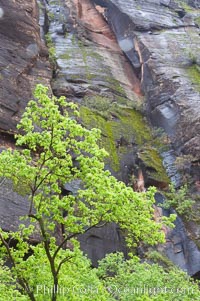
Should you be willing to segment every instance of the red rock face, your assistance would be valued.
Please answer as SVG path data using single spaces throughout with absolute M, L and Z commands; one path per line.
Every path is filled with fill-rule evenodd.
M 74 4 L 76 8 L 77 19 L 79 23 L 84 27 L 87 32 L 88 36 L 92 41 L 96 43 L 101 47 L 108 49 L 108 51 L 112 52 L 116 54 L 117 53 L 122 56 L 121 59 L 123 62 L 123 69 L 126 74 L 127 78 L 127 85 L 131 86 L 132 91 L 139 95 L 142 95 L 140 80 L 139 80 L 134 72 L 132 67 L 123 54 L 110 27 L 105 20 L 103 16 L 104 12 L 104 9 L 97 5 L 93 5 L 90 0 L 73 0 Z
M 74 2 L 76 6 L 77 11 L 77 15 L 79 19 L 82 23 L 82 25 L 88 29 L 93 40 L 95 42 L 104 47 L 111 49 L 111 50 L 121 52 L 121 51 L 116 41 L 116 39 L 110 28 L 103 18 L 100 11 L 104 11 L 103 9 L 99 10 L 98 10 L 95 7 L 89 0 L 84 0 L 82 1 L 78 0 L 74 0 Z
M 174 149 L 180 156 L 189 155 L 193 156 L 190 173 L 194 180 L 199 180 L 199 175 L 200 171 L 197 165 L 192 162 L 200 162 L 200 134 L 199 136 L 200 125 L 199 95 L 200 84 L 199 68 L 200 64 L 200 43 L 198 18 L 200 5 L 195 1 L 189 1 L 185 7 L 181 1 L 159 1 L 141 0 L 137 1 L 111 0 L 90 0 L 94 3 L 102 3 L 102 9 L 106 9 L 106 17 L 108 22 L 112 27 L 118 41 L 128 40 L 133 42 L 132 51 L 124 51 L 133 65 L 140 65 L 140 76 L 147 103 L 147 113 L 153 125 L 163 128 L 170 138 Z M 135 61 L 133 58 L 136 53 Z
M 199 37 L 196 26 L 190 24 L 190 16 L 186 16 L 185 21 L 181 20 L 172 7 L 166 12 L 167 8 L 162 5 L 158 1 L 142 0 L 135 1 L 131 0 L 107 0 L 103 2 L 112 4 L 112 8 L 107 16 L 108 23 L 104 19 L 105 13 L 105 8 L 94 4 L 96 0 L 73 0 L 65 2 L 74 4 L 73 25 L 82 41 L 86 36 L 87 44 L 87 49 L 90 45 L 90 40 L 94 44 L 104 60 L 102 64 L 95 63 L 95 59 L 88 58 L 83 59 L 84 53 L 78 52 L 65 41 L 61 46 L 69 51 L 67 59 L 67 71 L 59 69 L 61 84 L 57 89 L 58 94 L 63 94 L 79 100 L 89 95 L 104 95 L 114 103 L 117 94 L 127 98 L 131 101 L 142 101 L 141 81 L 150 106 L 149 111 L 155 124 L 167 124 L 170 129 L 173 119 L 173 112 L 178 104 L 182 115 L 182 122 L 176 140 L 178 147 L 183 146 L 186 151 L 199 154 L 199 141 L 196 134 L 198 127 L 198 114 L 199 102 L 195 101 L 196 93 L 185 76 L 185 63 L 191 63 L 191 57 L 185 60 L 181 42 L 183 36 L 189 40 L 189 50 L 191 50 L 191 40 L 194 34 L 194 40 Z M 51 74 L 46 50 L 40 39 L 38 20 L 38 9 L 35 0 L 1 0 L 0 9 L 0 147 L 12 148 L 14 143 L 13 134 L 21 113 L 31 97 L 32 90 L 38 81 L 48 85 L 51 78 Z M 5 229 L 15 230 L 19 222 L 19 217 L 28 211 L 27 201 L 12 191 L 12 186 L 7 185 L 1 185 L 0 198 L 0 216 L 1 226 Z M 116 244 L 119 251 L 124 250 L 117 225 L 112 224 L 111 228 L 106 226 L 102 232 L 87 233 L 88 251 L 89 256 L 94 257 L 93 253 L 102 251 L 103 257 L 108 251 L 115 251 Z M 173 259 L 176 254 L 182 254 L 182 263 L 188 262 L 189 257 L 185 258 L 185 250 L 195 250 L 190 256 L 197 261 L 183 267 L 194 273 L 193 269 L 200 263 L 199 258 L 195 248 L 187 238 L 180 221 L 174 234 L 166 227 L 162 227 L 168 241 L 167 247 Z M 105 81 L 108 74 L 117 84 L 123 87 L 124 93 L 119 92 Z M 139 175 L 136 190 L 142 191 L 145 189 L 143 175 Z M 155 207 L 154 219 L 160 222 L 163 213 L 160 208 Z M 124 161 L 121 169 L 125 170 L 133 158 L 132 151 Z M 134 43 L 135 62 L 130 56 L 127 49 Z M 59 28 L 57 38 L 63 36 L 64 41 L 63 25 L 58 22 Z M 125 145 L 132 150 L 136 143 L 132 139 L 130 143 L 125 141 Z M 155 186 L 164 189 L 166 184 L 158 181 L 154 181 Z M 200 191 L 199 176 L 195 183 L 196 191 Z M 133 66 L 138 66 L 139 75 L 129 63 L 133 60 Z M 58 15 L 59 20 L 60 4 L 57 0 Z M 121 49 L 127 50 L 127 60 Z M 187 116 L 192 117 L 189 122 L 183 120 Z M 180 248 L 180 241 L 181 233 L 183 248 Z M 197 43 L 193 40 L 192 45 L 196 48 Z M 108 24 L 112 24 L 115 35 Z M 180 68 L 176 69 L 176 63 L 180 64 Z M 55 25 L 52 32 L 56 35 Z M 88 72 L 88 64 L 92 71 Z M 113 115 L 114 121 L 117 116 Z M 110 97 L 116 93 L 115 97 Z M 191 138 L 195 132 L 195 137 Z M 82 239 L 81 244 L 85 243 Z
M 48 51 L 45 52 L 45 47 L 42 43 L 40 37 L 40 30 L 38 22 L 38 8 L 35 0 L 19 1 L 13 1 L 1 0 L 0 5 L 1 10 L 0 17 L 0 103 L 1 107 L 0 114 L 0 132 L 15 132 L 16 123 L 18 122 L 20 114 L 24 109 L 27 103 L 32 96 L 32 91 L 36 83 L 40 81 L 47 84 L 50 80 L 51 76 L 50 66 L 48 60 Z

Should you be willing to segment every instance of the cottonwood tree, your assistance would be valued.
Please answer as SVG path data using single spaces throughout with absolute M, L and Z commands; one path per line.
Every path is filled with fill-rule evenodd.
M 29 102 L 20 122 L 17 127 L 20 133 L 16 135 L 16 148 L 3 151 L 0 155 L 0 176 L 12 182 L 14 188 L 26 194 L 29 204 L 29 210 L 20 223 L 19 229 L 13 232 L 6 232 L 0 229 L 0 251 L 2 263 L 8 260 L 12 264 L 10 269 L 2 266 L 1 273 L 1 287 L 7 298 L 15 300 L 66 300 L 66 296 L 62 297 L 59 288 L 64 285 L 70 288 L 71 296 L 67 300 L 90 300 L 88 296 L 84 298 L 77 290 L 72 292 L 72 288 L 79 283 L 83 287 L 87 284 L 99 285 L 99 295 L 91 295 L 92 300 L 109 300 L 107 293 L 92 271 L 86 258 L 81 253 L 77 239 L 78 235 L 86 232 L 92 228 L 101 226 L 106 223 L 113 222 L 118 223 L 125 232 L 128 246 L 141 241 L 152 244 L 164 241 L 164 235 L 161 229 L 162 225 L 153 221 L 154 188 L 144 193 L 137 193 L 123 183 L 116 180 L 109 171 L 104 169 L 104 159 L 107 154 L 105 150 L 100 148 L 97 143 L 101 132 L 97 129 L 88 130 L 76 121 L 78 112 L 75 104 L 66 102 L 64 97 L 57 98 L 48 96 L 48 88 L 38 84 L 34 94 L 35 99 Z M 75 195 L 62 195 L 62 189 L 65 184 L 78 179 L 81 187 Z M 36 245 L 29 244 L 30 237 L 36 235 L 41 236 Z M 11 242 L 15 240 L 15 248 Z M 42 293 L 41 284 L 45 291 Z M 52 291 L 48 291 L 51 286 Z

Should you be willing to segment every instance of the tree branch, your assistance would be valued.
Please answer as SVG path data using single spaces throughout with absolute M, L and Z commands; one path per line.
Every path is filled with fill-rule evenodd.
M 62 265 L 63 264 L 70 259 L 74 257 L 73 256 L 69 256 L 65 258 L 64 258 L 59 264 L 56 272 L 57 274 L 58 275 L 61 267 Z
M 44 239 L 44 246 L 45 250 L 50 266 L 52 274 L 54 281 L 54 288 L 52 295 L 52 301 L 56 301 L 57 296 L 58 278 L 57 272 L 55 266 L 55 258 L 51 256 L 50 251 L 49 245 L 49 241 L 48 241 L 44 225 L 42 218 L 38 219 L 39 223 L 43 239 Z
M 55 261 L 55 259 L 58 253 L 65 243 L 72 238 L 78 235 L 82 234 L 82 232 L 76 232 L 78 233 L 74 233 L 68 236 L 63 240 L 54 253 L 53 257 Z M 95 227 L 100 223 L 98 221 L 98 223 L 87 228 L 84 232 L 85 233 L 91 229 Z
M 28 295 L 31 300 L 32 301 L 36 301 L 35 296 L 34 298 L 34 294 L 30 289 L 29 285 L 27 281 L 24 277 L 19 276 L 19 273 L 16 267 L 16 265 L 14 259 L 12 255 L 8 244 L 3 237 L 1 233 L 0 232 L 0 237 L 1 241 L 5 247 L 12 264 L 13 264 L 13 268 L 14 267 L 17 274 L 17 278 L 19 283 L 24 290 Z

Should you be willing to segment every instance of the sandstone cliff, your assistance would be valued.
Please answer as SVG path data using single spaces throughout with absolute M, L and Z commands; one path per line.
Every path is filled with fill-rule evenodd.
M 15 128 L 36 83 L 41 82 L 51 86 L 55 96 L 65 95 L 68 99 L 80 104 L 81 117 L 80 121 L 87 127 L 99 127 L 102 131 L 102 144 L 110 154 L 107 166 L 115 176 L 129 184 L 131 177 L 137 177 L 137 170 L 143 169 L 145 186 L 154 185 L 160 188 L 166 188 L 170 178 L 180 186 L 181 180 L 174 163 L 178 156 L 184 160 L 184 172 L 188 181 L 188 175 L 197 195 L 200 172 L 199 163 L 200 146 L 199 69 L 200 64 L 199 21 L 200 6 L 197 1 L 155 0 L 138 1 L 108 0 L 86 0 L 38 1 L 39 7 L 35 0 L 24 1 L 0 0 L 0 100 L 1 104 L 0 119 L 0 147 L 13 146 Z M 194 244 L 189 238 L 181 221 L 177 220 L 175 230 L 169 235 L 166 249 L 167 256 L 191 274 L 198 272 L 200 268 L 197 263 L 199 252 Z M 80 238 L 82 246 L 90 255 L 94 263 L 108 252 L 119 250 L 126 252 L 119 228 L 112 224 L 109 228 L 105 227 L 102 233 L 97 230 L 87 234 L 87 237 Z M 14 192 L 10 184 L 2 181 L 0 192 L 0 210 L 1 226 L 5 229 L 14 229 L 19 222 L 19 216 L 26 212 L 26 199 Z M 48 58 L 48 53 L 42 38 L 47 32 L 54 45 L 57 63 L 53 75 Z M 198 242 L 200 238 L 198 225 L 190 224 L 190 231 Z M 163 127 L 162 135 L 150 126 Z
M 20 114 L 24 109 L 28 100 L 31 98 L 33 89 L 36 83 L 42 81 L 47 83 L 51 77 L 51 72 L 48 60 L 48 52 L 45 46 L 40 39 L 40 30 L 38 22 L 38 15 L 39 11 L 36 1 L 32 0 L 23 1 L 1 0 L 0 5 L 1 10 L 0 17 L 0 104 L 1 108 L 0 113 L 0 133 L 11 133 L 15 132 L 16 123 L 19 121 Z

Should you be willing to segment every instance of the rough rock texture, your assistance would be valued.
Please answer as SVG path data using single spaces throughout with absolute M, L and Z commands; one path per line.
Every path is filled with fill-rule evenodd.
M 38 7 L 35 0 L 20 1 L 8 0 L 1 0 L 0 3 L 0 84 L 0 133 L 4 132 L 11 133 L 15 132 L 16 123 L 18 122 L 20 114 L 24 109 L 28 101 L 32 96 L 32 90 L 37 82 L 45 82 L 47 85 L 51 77 L 51 73 L 48 58 L 48 53 L 46 48 L 40 38 L 40 29 L 38 23 Z
M 183 222 L 180 217 L 177 217 L 176 221 L 175 222 L 175 228 L 170 232 L 168 234 L 166 238 L 166 243 L 158 249 L 162 252 L 173 262 L 183 270 L 187 272 L 188 274 L 192 276 L 196 274 L 196 273 L 200 271 L 200 252 L 193 240 L 192 240 L 188 234 Z
M 120 229 L 116 224 L 112 223 L 105 226 L 101 228 L 96 228 L 89 231 L 85 234 L 80 236 L 79 239 L 81 248 L 87 255 L 92 261 L 92 266 L 96 266 L 98 265 L 98 261 L 102 259 L 106 256 L 106 254 L 118 251 L 119 252 L 123 252 L 126 258 L 127 256 L 127 250 L 123 236 Z
M 115 5 L 109 1 L 96 1 L 94 7 L 90 0 L 73 1 L 64 1 L 68 5 L 58 6 L 55 1 L 50 1 L 46 7 L 51 17 L 49 21 L 49 32 L 55 45 L 58 66 L 52 85 L 55 95 L 64 95 L 80 104 L 82 121 L 87 127 L 98 126 L 102 131 L 103 146 L 109 151 L 111 157 L 109 163 L 112 172 L 121 179 L 128 183 L 127 175 L 131 175 L 132 169 L 138 165 L 143 168 L 147 186 L 149 184 L 161 185 L 160 178 L 156 183 L 156 176 L 152 177 L 152 169 L 155 174 L 160 168 L 159 157 L 154 148 L 158 143 L 155 138 L 154 143 L 148 127 L 139 112 L 133 108 L 139 107 L 144 100 L 143 92 L 147 98 L 151 119 L 159 104 L 163 105 L 163 112 L 175 114 L 176 118 L 168 119 L 158 117 L 153 124 L 163 126 L 168 134 L 172 137 L 175 135 L 176 128 L 175 123 L 178 119 L 178 114 L 176 110 L 176 105 L 170 109 L 167 102 L 159 103 L 159 98 L 164 96 L 163 88 L 170 97 L 177 87 L 174 79 L 174 85 L 163 87 L 163 83 L 159 82 L 154 73 L 158 72 L 156 68 L 163 68 L 159 60 L 155 60 L 155 66 L 150 64 L 151 47 L 158 47 L 159 37 L 157 37 L 157 44 L 149 38 L 154 35 L 152 30 L 156 30 L 155 37 L 160 35 L 166 27 L 169 31 L 184 27 L 177 13 L 171 12 L 169 16 L 165 15 L 164 22 L 155 13 L 159 3 L 148 4 L 146 9 L 152 11 L 151 16 L 153 16 L 152 25 L 149 25 L 149 20 L 141 19 L 142 12 L 136 14 L 137 6 L 134 11 L 134 27 L 133 20 L 128 15 L 130 2 L 126 3 L 123 9 L 119 10 L 119 4 L 115 0 Z M 200 269 L 193 257 L 199 254 L 197 247 L 189 238 L 184 227 L 178 218 L 176 229 L 169 233 L 170 241 L 164 247 L 169 258 L 182 268 L 187 270 L 192 275 Z M 80 238 L 82 248 L 92 259 L 94 265 L 108 252 L 119 250 L 126 251 L 121 244 L 122 240 L 114 224 L 114 228 L 109 226 L 102 229 L 91 230 L 87 235 Z M 173 152 L 168 150 L 162 153 L 165 165 L 172 180 L 180 185 L 180 178 L 174 166 L 175 156 Z M 179 253 L 175 251 L 178 235 L 182 248 Z M 116 35 L 117 41 L 104 19 L 108 21 Z M 150 42 L 146 47 L 141 41 L 143 36 Z M 157 91 L 151 99 L 150 89 Z M 174 21 L 176 15 L 178 26 L 171 25 Z M 184 252 L 190 248 L 192 252 L 188 255 Z M 165 14 L 166 7 L 160 7 L 161 11 Z M 122 51 L 126 54 L 128 61 L 124 58 Z M 168 57 L 173 54 L 167 53 L 162 53 Z M 152 109 L 153 101 L 158 103 Z M 133 67 L 132 71 L 128 60 Z M 164 172 L 160 171 L 159 177 Z M 174 58 L 170 58 L 172 63 Z M 163 82 L 165 81 L 163 72 Z M 176 147 L 176 139 L 174 143 Z
M 41 82 L 49 86 L 52 73 L 48 59 L 48 52 L 44 42 L 41 41 L 40 34 L 40 28 L 38 24 L 39 10 L 35 0 L 18 1 L 10 0 L 1 0 L 0 3 L 0 146 L 0 150 L 8 147 L 12 148 L 15 141 L 13 135 L 16 131 L 16 125 L 27 103 L 32 98 L 32 91 L 36 83 Z M 1 180 L 0 187 L 0 215 L 1 227 L 6 230 L 12 230 L 16 229 L 20 222 L 19 217 L 28 213 L 28 202 L 24 197 L 20 196 L 13 190 L 11 184 Z
M 24 215 L 28 211 L 29 205 L 26 198 L 19 196 L 16 192 L 12 191 L 14 190 L 10 182 L 3 179 L 1 179 L 0 184 L 0 219 L 1 223 L 0 226 L 5 230 L 9 230 L 13 231 L 17 228 L 20 223 L 19 217 Z
M 92 0 L 99 12 L 99 6 L 103 10 L 103 14 L 113 30 L 120 46 L 132 64 L 141 79 L 141 84 L 146 97 L 147 105 L 147 112 L 153 125 L 164 128 L 172 141 L 177 156 L 189 154 L 194 158 L 190 160 L 195 171 L 195 175 L 192 171 L 191 173 L 195 181 L 199 180 L 200 171 L 197 167 L 200 157 L 200 111 L 199 107 L 200 97 L 200 39 L 199 35 L 200 19 L 200 5 L 198 1 L 152 0 L 125 1 L 121 0 Z
M 183 222 L 180 217 L 177 217 L 174 223 L 175 225 L 174 230 L 166 227 L 163 229 L 165 233 L 166 239 L 166 243 L 158 246 L 157 250 L 158 249 L 160 253 L 166 256 L 175 264 L 192 276 L 196 274 L 196 273 L 200 271 L 200 252 L 197 246 L 191 238 Z M 162 215 L 167 216 L 171 214 L 175 213 L 175 211 L 171 209 L 162 209 L 158 206 L 155 210 L 155 218 L 159 219 Z M 161 193 L 155 193 L 155 199 L 157 204 L 163 204 L 164 198 Z
M 28 214 L 29 210 L 29 205 L 30 205 L 27 198 L 23 195 L 21 195 L 17 188 L 18 187 L 13 187 L 12 183 L 9 181 L 5 179 L 0 179 L 0 226 L 3 230 L 8 231 L 14 231 L 19 228 L 17 227 L 20 225 L 21 221 L 20 217 L 21 217 Z M 31 243 L 38 242 L 41 238 L 39 234 L 39 233 L 34 233 L 30 238 Z M 28 221 L 24 222 L 28 225 Z
M 150 129 L 137 108 L 142 105 L 143 97 L 139 79 L 121 50 L 110 28 L 101 15 L 89 1 L 82 1 L 80 6 L 77 1 L 65 1 L 60 2 L 50 1 L 45 5 L 42 0 L 40 24 L 45 33 L 48 23 L 48 35 L 55 47 L 57 65 L 52 82 L 52 88 L 56 96 L 65 95 L 68 99 L 80 103 L 81 115 L 81 122 L 88 127 L 99 127 L 102 131 L 102 145 L 109 151 L 108 168 L 119 178 L 128 183 L 135 167 L 148 167 L 144 173 L 146 185 L 154 184 L 165 185 L 168 180 L 157 150 L 161 145 L 159 139 L 154 139 Z M 80 237 L 81 247 L 91 259 L 94 266 L 106 253 L 120 251 L 127 252 L 123 238 L 117 225 L 113 224 L 99 229 L 91 229 L 87 234 Z M 66 185 L 67 190 L 73 191 L 75 189 Z M 137 170 L 134 175 L 137 176 Z
M 102 144 L 109 153 L 108 166 L 112 173 L 120 179 L 128 183 L 134 170 L 137 177 L 136 167 L 146 167 L 145 176 L 146 185 L 154 184 L 167 185 L 168 179 L 162 165 L 162 161 L 158 153 L 158 149 L 164 144 L 153 136 L 140 111 L 143 102 L 143 98 L 140 81 L 137 74 L 133 69 L 130 63 L 121 50 L 112 31 L 100 13 L 95 8 L 89 0 L 79 1 L 64 1 L 60 3 L 50 0 L 46 6 L 48 22 L 43 19 L 43 27 L 49 22 L 49 33 L 55 46 L 57 61 L 57 67 L 52 84 L 52 89 L 57 96 L 64 95 L 68 98 L 80 104 L 81 118 L 83 124 L 89 128 L 96 127 L 102 129 Z
M 100 0 L 92 0 L 98 11 L 103 10 L 103 14 L 113 30 L 120 46 L 132 64 L 140 79 L 142 88 L 146 98 L 146 112 L 150 119 L 152 124 L 163 128 L 168 135 L 172 143 L 173 150 L 162 152 L 164 165 L 172 181 L 179 186 L 184 178 L 188 181 L 189 173 L 189 182 L 193 183 L 195 198 L 200 192 L 200 167 L 199 163 L 200 145 L 200 65 L 200 1 L 153 0 L 142 1 Z M 199 267 L 195 258 L 199 258 L 195 245 L 187 238 L 183 239 L 185 231 L 182 222 L 178 218 L 176 222 L 175 236 L 175 242 L 172 240 L 166 244 L 166 253 L 171 259 L 191 274 Z M 197 219 L 186 223 L 189 236 L 193 238 L 199 247 L 199 206 L 198 198 L 194 208 Z M 176 245 L 177 237 L 182 248 L 175 256 L 172 246 Z M 184 175 L 182 179 L 175 167 L 176 160 Z M 192 255 L 190 260 L 188 254 Z
M 37 6 L 35 0 L 23 1 L 0 0 L 0 88 L 1 106 L 0 117 L 1 147 L 13 146 L 13 140 L 6 133 L 13 133 L 19 117 L 31 95 L 31 91 L 36 82 L 48 83 L 51 74 L 47 60 L 47 51 L 40 39 L 38 21 L 43 29 L 43 35 L 49 28 L 49 35 L 55 45 L 57 64 L 52 83 L 52 89 L 56 95 L 66 95 L 68 99 L 75 101 L 81 105 L 81 122 L 88 127 L 99 127 L 102 131 L 102 144 L 110 153 L 108 166 L 117 177 L 128 183 L 136 167 L 143 169 L 146 186 L 153 184 L 162 188 L 168 181 L 158 151 L 162 152 L 165 166 L 171 178 L 180 183 L 180 178 L 173 165 L 176 155 L 189 154 L 196 158 L 192 165 L 192 174 L 195 181 L 199 180 L 199 98 L 199 2 L 190 0 L 182 2 L 182 7 L 176 0 L 141 0 L 133 1 L 111 0 L 80 0 L 40 1 L 43 13 L 39 22 Z M 168 235 L 169 240 L 164 247 L 169 258 L 192 275 L 200 270 L 198 263 L 199 251 L 189 238 L 179 218 L 175 230 Z M 80 238 L 82 248 L 92 257 L 94 266 L 107 252 L 119 250 L 127 253 L 123 240 L 117 225 L 104 226 L 103 230 L 95 229 Z M 17 195 L 7 183 L 2 182 L 0 186 L 0 221 L 4 229 L 14 229 L 19 224 L 19 216 L 25 214 L 28 210 L 26 199 Z M 162 126 L 170 138 L 175 151 L 163 149 L 163 143 L 152 134 L 140 111 L 146 100 L 148 115 L 153 125 Z

